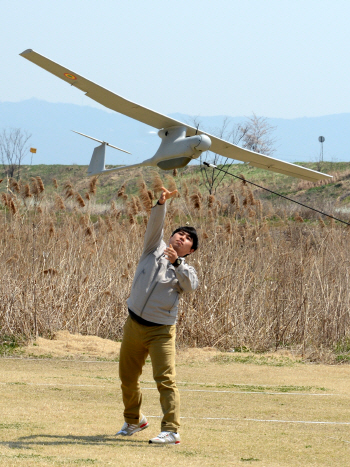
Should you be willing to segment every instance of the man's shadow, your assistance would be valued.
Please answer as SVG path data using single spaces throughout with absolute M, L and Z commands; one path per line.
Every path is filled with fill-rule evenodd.
M 89 446 L 102 445 L 112 446 L 126 444 L 142 447 L 146 444 L 148 444 L 148 440 L 143 441 L 135 439 L 131 439 L 124 437 L 121 438 L 108 435 L 93 435 L 89 436 L 69 435 L 65 435 L 61 436 L 57 435 L 39 434 L 38 435 L 24 436 L 12 441 L 4 441 L 0 442 L 0 446 L 5 446 L 14 449 L 30 449 L 36 446 L 41 446 L 78 445 L 76 444 Z

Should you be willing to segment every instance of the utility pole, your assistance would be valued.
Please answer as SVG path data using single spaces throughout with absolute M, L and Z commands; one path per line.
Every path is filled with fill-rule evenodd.
M 321 145 L 320 160 L 322 163 L 323 161 L 323 144 L 325 140 L 324 136 L 319 136 L 318 141 L 319 141 Z

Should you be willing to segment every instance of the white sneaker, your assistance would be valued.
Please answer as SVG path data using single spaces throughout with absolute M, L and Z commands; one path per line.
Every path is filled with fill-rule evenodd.
M 130 436 L 137 432 L 141 431 L 147 428 L 148 428 L 149 424 L 145 416 L 141 414 L 141 419 L 139 423 L 137 424 L 130 424 L 125 422 L 121 429 L 121 430 L 116 433 L 116 436 Z
M 149 444 L 180 444 L 180 435 L 177 433 L 165 431 L 162 431 L 158 436 L 149 440 Z

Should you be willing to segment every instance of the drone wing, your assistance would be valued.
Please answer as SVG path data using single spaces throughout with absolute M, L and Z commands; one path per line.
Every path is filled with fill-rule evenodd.
M 208 134 L 212 142 L 210 150 L 225 157 L 245 162 L 252 166 L 278 173 L 313 182 L 328 178 L 332 178 L 332 176 L 296 165 L 297 164 L 290 163 L 254 152 L 246 149 L 241 148 L 233 144 Z M 192 137 L 191 130 L 186 132 L 191 135 Z
M 196 134 L 197 129 L 187 124 L 160 114 L 152 110 L 130 101 L 104 88 L 74 72 L 41 55 L 30 49 L 21 53 L 20 55 L 82 91 L 90 98 L 110 109 L 158 129 L 181 125 L 187 128 L 187 136 L 192 136 Z M 225 157 L 246 162 L 252 166 L 306 180 L 314 182 L 326 178 L 331 178 L 331 176 L 270 157 L 244 149 L 207 133 L 199 130 L 198 134 L 205 134 L 209 136 L 212 142 L 210 150 Z
M 62 66 L 30 49 L 21 53 L 20 55 L 30 61 L 56 76 L 71 85 L 81 90 L 90 98 L 110 109 L 118 112 L 155 128 L 160 129 L 179 125 L 179 121 L 170 118 L 147 108 L 141 106 L 122 97 L 85 78 L 71 70 Z M 188 125 L 181 123 L 181 125 L 188 127 Z

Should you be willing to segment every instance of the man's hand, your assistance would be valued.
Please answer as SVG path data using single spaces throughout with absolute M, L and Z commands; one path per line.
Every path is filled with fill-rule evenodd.
M 162 192 L 162 193 L 159 199 L 159 204 L 163 205 L 166 201 L 166 200 L 175 196 L 178 191 L 176 190 L 169 192 L 166 188 L 162 187 L 161 186 Z
M 168 247 L 164 249 L 164 253 L 166 257 L 169 261 L 170 263 L 174 263 L 178 257 L 178 255 L 172 246 L 173 245 L 169 245 Z

